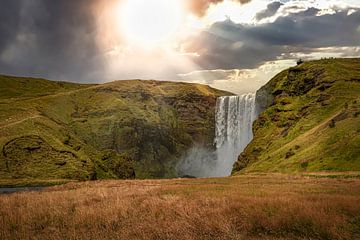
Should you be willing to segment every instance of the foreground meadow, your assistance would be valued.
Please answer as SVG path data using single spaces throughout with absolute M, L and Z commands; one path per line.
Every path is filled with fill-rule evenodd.
M 191 179 L 124 181 L 107 181 L 72 183 L 49 188 L 40 192 L 25 192 L 8 195 L 0 195 L 0 239 L 360 239 L 360 178 L 338 178 L 278 175 L 242 175 L 234 177 L 217 179 Z

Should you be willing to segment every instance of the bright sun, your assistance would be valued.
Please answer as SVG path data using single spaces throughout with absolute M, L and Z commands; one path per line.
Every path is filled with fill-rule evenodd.
M 179 0 L 127 0 L 121 5 L 120 22 L 122 31 L 129 42 L 133 44 L 141 45 L 145 47 L 153 47 L 170 41 L 176 33 L 181 23 L 184 14 L 182 5 Z

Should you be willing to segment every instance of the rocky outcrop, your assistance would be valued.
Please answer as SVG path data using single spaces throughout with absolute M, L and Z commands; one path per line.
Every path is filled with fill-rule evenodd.
M 272 87 L 270 84 L 267 84 L 259 89 L 256 93 L 256 113 L 260 114 L 274 103 L 275 98 L 274 97 Z

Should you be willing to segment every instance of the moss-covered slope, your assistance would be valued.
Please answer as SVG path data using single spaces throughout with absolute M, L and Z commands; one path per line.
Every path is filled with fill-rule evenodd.
M 234 172 L 285 172 L 340 171 L 360 170 L 360 59 L 331 59 L 308 62 L 284 71 L 273 78 L 268 84 L 258 91 L 257 102 L 260 109 L 264 111 L 254 125 L 254 139 L 239 158 L 234 167 Z
M 176 176 L 174 166 L 183 153 L 195 143 L 211 148 L 213 140 L 216 97 L 229 94 L 203 85 L 168 82 L 146 81 L 120 81 L 99 85 L 82 85 L 37 79 L 0 76 L 0 179 L 30 178 L 35 179 L 78 179 L 123 178 L 156 178 Z

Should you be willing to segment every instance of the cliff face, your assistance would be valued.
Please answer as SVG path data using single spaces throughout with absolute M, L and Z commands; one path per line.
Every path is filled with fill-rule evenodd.
M 264 111 L 273 104 L 275 99 L 274 98 L 273 91 L 272 89 L 274 88 L 273 84 L 269 83 L 259 89 L 256 93 L 256 101 L 255 99 L 256 105 L 256 113 L 261 113 Z
M 149 81 L 119 81 L 101 85 L 82 85 L 36 79 L 19 78 L 4 76 L 0 78 L 0 102 L 0 178 L 72 179 L 131 178 L 159 178 L 176 176 L 174 166 L 185 151 L 195 144 L 209 148 L 213 148 L 215 106 L 217 97 L 228 93 L 197 84 Z
M 277 75 L 265 86 L 258 91 L 257 102 L 258 109 L 262 112 L 253 126 L 254 138 L 235 163 L 233 172 L 291 172 L 314 171 L 339 171 L 360 170 L 360 59 L 337 59 L 308 62 L 284 71 Z

